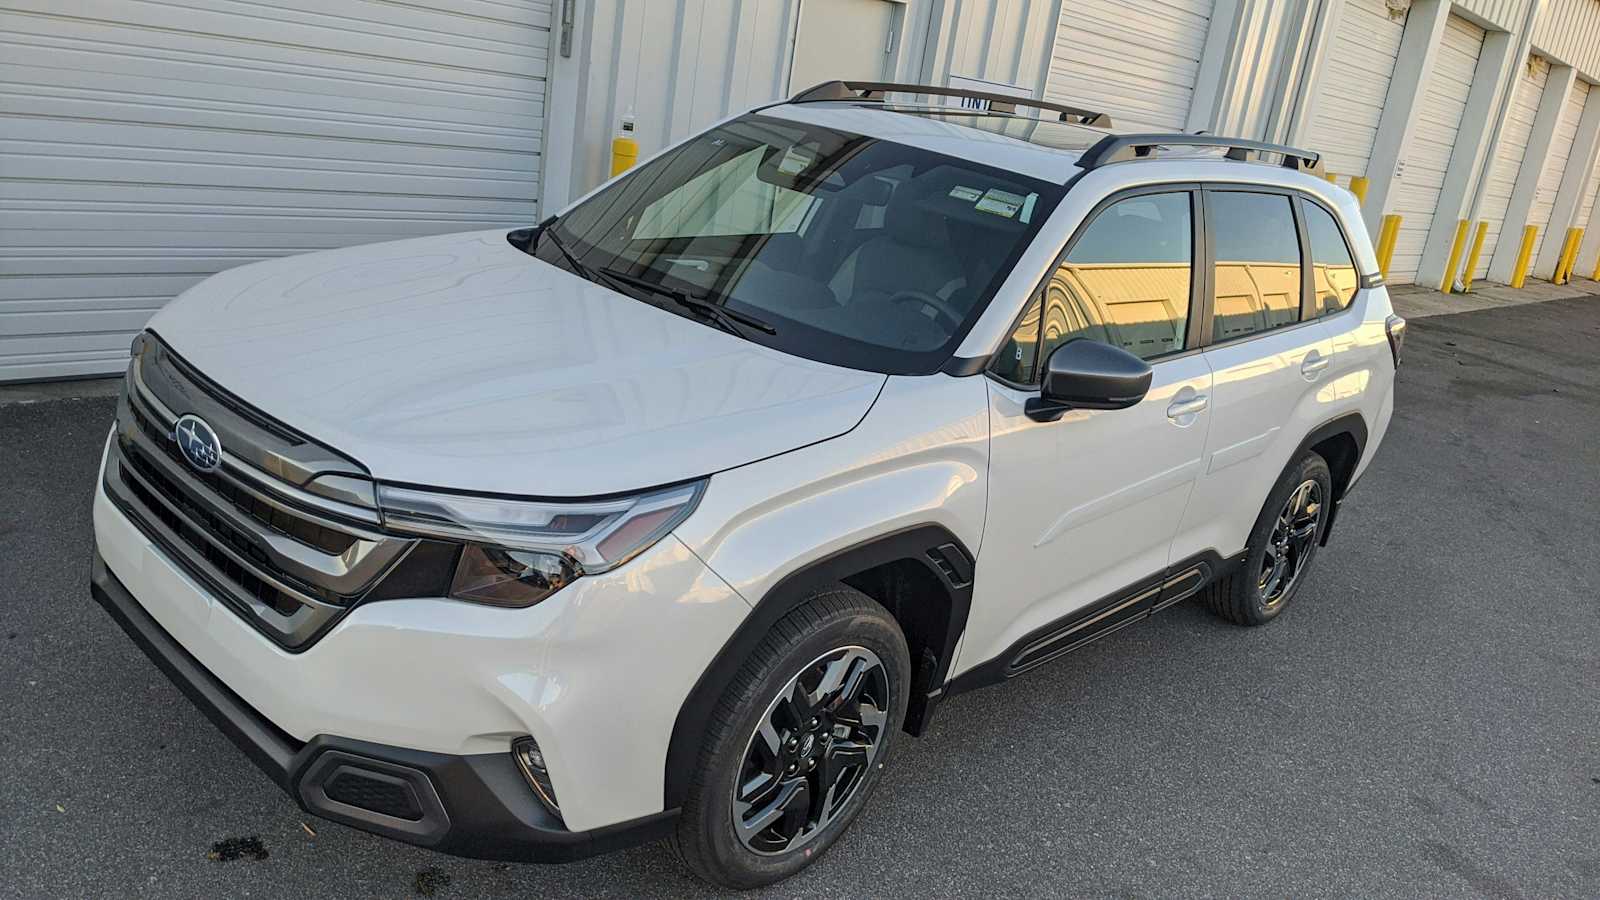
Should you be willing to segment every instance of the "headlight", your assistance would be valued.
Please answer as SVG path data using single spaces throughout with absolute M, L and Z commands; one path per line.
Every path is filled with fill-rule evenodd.
M 397 531 L 461 542 L 465 545 L 452 582 L 451 597 L 499 606 L 523 607 L 536 603 L 582 575 L 603 572 L 620 566 L 664 537 L 693 511 L 703 491 L 704 481 L 626 497 L 592 502 L 535 501 L 464 495 L 379 485 L 378 497 L 386 526 Z

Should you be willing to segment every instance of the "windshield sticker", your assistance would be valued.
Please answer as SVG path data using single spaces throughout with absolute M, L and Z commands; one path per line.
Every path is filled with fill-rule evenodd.
M 975 209 L 981 211 L 1010 218 L 1014 218 L 1024 205 L 1025 198 L 1020 195 L 997 189 L 989 189 L 975 205 Z
M 786 152 L 784 157 L 778 165 L 778 171 L 784 175 L 795 176 L 805 171 L 813 165 L 814 159 L 798 148 L 790 147 Z
M 1023 205 L 1019 221 L 1025 225 L 1030 224 L 1038 195 L 1037 193 L 1030 193 L 1026 198 Z
M 957 185 L 951 189 L 948 196 L 961 200 L 971 202 L 979 200 L 983 195 L 982 191 L 975 188 Z

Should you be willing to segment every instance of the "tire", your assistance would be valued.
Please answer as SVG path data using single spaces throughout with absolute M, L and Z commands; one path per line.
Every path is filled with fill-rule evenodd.
M 1243 564 L 1208 587 L 1203 597 L 1211 611 L 1223 619 L 1241 626 L 1260 626 L 1275 619 L 1303 587 L 1327 523 L 1333 495 L 1331 472 L 1325 460 L 1316 452 L 1308 452 L 1286 470 L 1273 489 L 1250 534 Z M 1300 513 L 1290 516 L 1291 525 L 1286 536 L 1282 520 L 1293 498 L 1301 503 Z M 1281 580 L 1273 581 L 1274 566 L 1280 558 L 1292 562 L 1292 570 L 1278 573 Z
M 685 865 L 699 877 L 726 888 L 743 889 L 767 885 L 791 876 L 826 853 L 858 814 L 882 772 L 905 717 L 911 668 L 906 639 L 887 610 L 862 594 L 842 585 L 816 594 L 777 623 L 732 680 L 715 708 L 672 844 Z M 834 804 L 808 802 L 831 773 L 839 786 Z M 794 726 L 813 700 L 818 701 L 814 716 Z M 781 808 L 789 810 L 767 827 L 765 816 Z M 834 694 L 821 690 L 841 678 L 844 682 Z M 751 826 L 741 832 L 735 825 L 736 816 Z M 845 690 L 854 684 L 854 703 Z M 745 789 L 744 803 L 734 794 Z M 777 801 L 789 797 L 787 808 Z

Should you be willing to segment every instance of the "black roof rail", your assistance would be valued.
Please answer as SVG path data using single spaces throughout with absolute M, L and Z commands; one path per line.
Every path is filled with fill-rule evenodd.
M 1244 162 L 1255 161 L 1262 153 L 1282 155 L 1282 167 L 1322 177 L 1323 167 L 1319 154 L 1286 146 L 1245 139 L 1219 137 L 1205 134 L 1163 133 L 1108 135 L 1086 151 L 1079 159 L 1079 166 L 1089 169 L 1117 162 L 1154 157 L 1158 148 L 1175 146 L 1226 149 L 1226 158 Z
M 904 93 L 963 98 L 986 101 L 991 112 L 1014 113 L 1017 106 L 1039 109 L 1057 113 L 1059 121 L 1078 125 L 1109 129 L 1113 123 L 1107 114 L 1047 101 L 955 87 L 879 82 L 865 82 L 836 80 L 818 84 L 791 97 L 789 103 L 800 103 L 830 101 L 882 101 L 887 93 Z

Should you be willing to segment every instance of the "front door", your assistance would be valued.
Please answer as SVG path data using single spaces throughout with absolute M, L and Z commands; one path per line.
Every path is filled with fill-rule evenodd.
M 1046 626 L 1084 616 L 1092 624 L 1118 613 L 1119 604 L 1165 574 L 1170 546 L 1201 465 L 1210 419 L 1211 371 L 1189 326 L 1199 300 L 1193 286 L 1194 222 L 1192 193 L 1169 189 L 1132 194 L 1105 207 L 1078 234 L 998 358 L 990 382 L 991 457 L 988 519 L 978 555 L 976 589 L 959 667 L 963 669 L 994 659 Z M 1023 411 L 1026 400 L 1037 395 L 1038 370 L 1053 348 L 1073 339 L 1097 340 L 1126 349 L 1152 363 L 1153 383 L 1145 400 L 1130 409 L 1110 411 L 1072 410 L 1053 423 L 1034 421 Z

